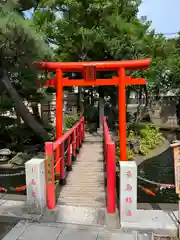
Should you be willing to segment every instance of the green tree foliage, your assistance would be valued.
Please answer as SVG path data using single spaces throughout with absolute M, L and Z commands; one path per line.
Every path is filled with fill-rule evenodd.
M 58 60 L 63 61 L 87 61 L 110 60 L 115 60 L 134 59 L 148 57 L 151 47 L 145 46 L 146 36 L 151 34 L 147 32 L 151 23 L 147 21 L 143 25 L 137 17 L 138 7 L 140 5 L 140 1 L 131 1 L 124 0 L 120 1 L 116 0 L 94 0 L 90 1 L 84 0 L 48 0 L 50 1 L 43 0 L 33 15 L 33 19 L 38 29 L 43 29 L 46 33 L 49 42 L 56 45 L 55 52 Z M 100 95 L 110 95 L 113 102 L 116 102 L 116 95 L 115 87 L 101 87 Z M 113 73 L 103 73 L 102 77 L 107 77 Z M 144 46 L 148 49 L 144 52 Z
M 111 60 L 134 59 L 145 55 L 141 48 L 143 37 L 149 26 L 149 23 L 143 24 L 138 20 L 136 16 L 140 2 L 136 1 L 120 1 L 114 0 L 100 1 L 102 0 L 86 1 L 82 0 L 62 1 L 56 0 L 58 1 L 44 1 L 45 6 L 50 6 L 47 8 L 39 8 L 34 14 L 34 21 L 41 28 L 45 29 L 48 36 L 51 42 L 57 44 L 56 53 L 61 61 L 98 60 Z
M 147 71 L 137 72 L 133 73 L 133 76 L 141 76 L 147 78 L 148 82 L 148 89 L 157 94 L 161 91 L 166 91 L 173 87 L 178 78 L 179 73 L 177 69 L 179 69 L 176 62 L 179 57 L 178 48 L 178 39 L 167 39 L 160 35 L 156 35 L 154 30 L 150 30 L 150 21 L 142 21 L 137 18 L 138 8 L 141 2 L 136 0 L 124 0 L 120 1 L 116 0 L 94 0 L 90 1 L 84 0 L 42 0 L 34 14 L 33 19 L 38 28 L 45 30 L 49 42 L 57 45 L 55 50 L 57 57 L 60 61 L 105 60 L 116 60 L 133 59 L 150 57 L 153 61 L 150 67 Z M 104 91 L 112 95 L 114 91 L 112 88 L 106 87 Z
M 22 9 L 21 2 L 17 2 L 13 0 L 14 1 L 5 1 L 0 4 L 0 52 L 1 56 L 0 61 L 0 101 L 1 99 L 0 109 L 1 113 L 7 110 L 11 111 L 15 106 L 15 110 L 18 110 L 17 115 L 21 116 L 25 122 L 27 124 L 31 127 L 36 125 L 37 133 L 38 131 L 42 138 L 42 135 L 47 137 L 47 134 L 43 130 L 42 126 L 35 124 L 37 123 L 22 103 L 21 99 L 30 102 L 38 102 L 43 96 L 38 92 L 37 85 L 38 71 L 33 67 L 32 62 L 45 59 L 52 57 L 52 51 L 46 43 L 45 44 L 43 33 L 37 32 L 32 21 L 30 20 L 25 20 L 23 16 L 18 11 Z M 30 119 L 35 122 L 29 125 Z M 42 134 L 41 136 L 40 131 Z

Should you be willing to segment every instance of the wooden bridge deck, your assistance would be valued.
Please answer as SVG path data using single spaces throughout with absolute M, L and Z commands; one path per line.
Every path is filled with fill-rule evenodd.
M 72 172 L 68 173 L 66 185 L 61 188 L 58 199 L 58 204 L 64 205 L 90 207 L 105 207 L 106 203 L 105 178 L 104 171 L 104 167 L 102 141 L 99 136 L 86 136 L 86 140 L 81 149 L 79 154 L 77 156 L 77 160 L 73 163 L 73 167 Z

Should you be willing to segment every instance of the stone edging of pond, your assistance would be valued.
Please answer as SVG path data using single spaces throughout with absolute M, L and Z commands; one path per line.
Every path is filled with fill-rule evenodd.
M 145 156 L 139 155 L 136 156 L 135 161 L 138 167 L 141 163 L 142 163 L 149 160 L 150 159 L 154 157 L 159 155 L 165 151 L 169 148 L 170 148 L 170 144 L 168 140 L 164 139 L 163 143 L 158 145 L 157 147 L 151 150 L 150 149 L 148 155 Z

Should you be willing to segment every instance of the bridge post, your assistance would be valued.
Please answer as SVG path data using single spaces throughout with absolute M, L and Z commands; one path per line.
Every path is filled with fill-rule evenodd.
M 28 210 L 29 213 L 34 214 L 42 214 L 44 209 L 46 206 L 46 188 L 45 169 L 45 160 L 43 159 L 32 158 L 32 159 L 25 163 L 26 175 L 26 179 L 27 195 L 26 202 Z
M 71 152 L 71 148 L 70 144 L 71 146 L 70 140 L 71 140 L 69 135 L 68 139 L 67 143 L 68 142 L 67 157 L 67 169 L 68 171 L 72 171 L 72 163 Z
M 54 160 L 54 154 L 53 143 L 51 142 L 45 142 L 45 161 L 46 179 L 46 193 L 47 205 L 48 209 L 54 209 L 56 205 L 55 192 L 55 177 Z
M 59 147 L 60 149 L 60 164 L 59 162 L 60 166 L 60 184 L 64 185 L 66 184 L 65 173 L 65 166 L 64 151 L 64 143 L 63 141 Z
M 77 127 L 75 131 L 76 133 L 76 153 L 79 153 L 79 132 Z
M 72 161 L 75 161 L 76 159 L 76 133 L 74 129 L 72 136 Z
M 79 126 L 79 146 L 81 149 L 82 146 L 82 120 Z
M 136 216 L 137 218 L 137 166 L 135 162 L 136 161 L 120 161 L 120 183 L 119 185 L 120 187 L 119 191 L 120 195 L 119 197 L 120 221 L 121 226 L 123 227 L 124 223 L 133 222 L 137 221 Z
M 105 150 L 107 151 L 106 156 L 106 162 L 107 168 L 106 166 L 107 182 L 107 210 L 108 214 L 115 214 L 116 212 L 116 166 L 115 149 L 115 144 L 112 142 L 108 142 L 106 146 L 107 149 Z

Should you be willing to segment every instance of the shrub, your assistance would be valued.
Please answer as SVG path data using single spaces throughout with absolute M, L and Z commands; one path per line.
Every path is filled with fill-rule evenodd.
M 139 133 L 140 139 L 140 151 L 142 155 L 147 155 L 150 149 L 153 149 L 158 145 L 164 140 L 163 136 L 161 132 L 158 131 L 160 130 L 151 124 L 147 124 L 144 128 L 140 129 Z
M 149 150 L 154 149 L 158 145 L 164 141 L 164 138 L 162 134 L 159 130 L 158 128 L 151 124 L 147 124 L 147 125 L 142 126 L 139 128 L 135 128 L 130 126 L 129 129 L 127 139 L 127 148 L 128 148 L 127 152 L 127 156 L 128 160 L 130 160 L 134 159 L 137 153 L 138 153 L 144 156 L 148 154 L 149 152 Z M 117 144 L 116 145 L 116 160 L 119 161 L 120 151 L 119 147 L 119 143 Z
M 64 118 L 64 123 L 65 129 L 70 129 L 71 128 L 78 122 L 79 118 L 77 115 L 65 115 Z

